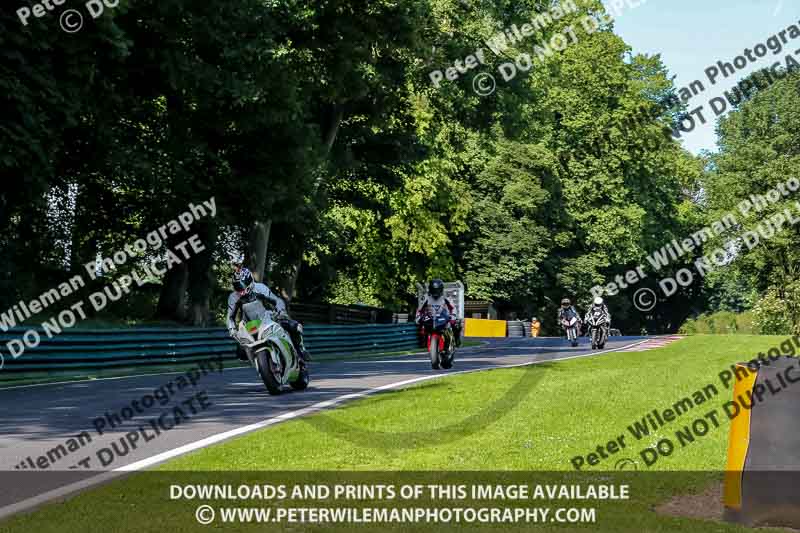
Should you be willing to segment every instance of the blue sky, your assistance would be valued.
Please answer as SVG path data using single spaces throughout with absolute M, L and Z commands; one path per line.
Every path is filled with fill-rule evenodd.
M 684 146 L 693 153 L 716 149 L 715 118 L 707 103 L 711 98 L 719 96 L 750 72 L 769 66 L 800 48 L 800 40 L 791 41 L 779 55 L 773 55 L 770 51 L 767 56 L 739 71 L 733 76 L 712 86 L 704 73 L 705 69 L 721 60 L 731 62 L 747 48 L 766 41 L 768 37 L 785 29 L 792 24 L 800 24 L 800 0 L 645 0 L 629 0 L 628 5 L 642 4 L 637 7 L 625 7 L 616 19 L 616 31 L 633 49 L 635 53 L 660 54 L 665 65 L 676 78 L 675 83 L 680 88 L 699 78 L 706 86 L 706 90 L 689 101 L 689 109 L 703 105 L 708 124 L 684 135 Z M 613 0 L 603 0 L 607 5 Z

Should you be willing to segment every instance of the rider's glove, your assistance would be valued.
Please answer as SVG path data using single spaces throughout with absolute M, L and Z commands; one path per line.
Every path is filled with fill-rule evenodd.
M 235 337 L 236 333 L 236 330 L 233 328 L 231 328 L 228 330 L 229 336 L 234 337 Z

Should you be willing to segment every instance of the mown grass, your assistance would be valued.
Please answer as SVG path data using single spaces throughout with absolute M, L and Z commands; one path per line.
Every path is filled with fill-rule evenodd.
M 374 472 L 375 477 L 389 483 L 394 478 L 385 471 L 426 471 L 445 480 L 451 471 L 527 471 L 530 484 L 552 478 L 554 470 L 574 482 L 632 479 L 632 500 L 621 502 L 604 502 L 598 505 L 598 522 L 590 528 L 595 531 L 746 531 L 735 525 L 657 515 L 652 508 L 675 495 L 703 490 L 709 483 L 719 481 L 725 465 L 729 421 L 723 416 L 719 427 L 647 468 L 638 456 L 640 450 L 727 401 L 733 393 L 721 385 L 718 375 L 733 363 L 750 359 L 758 352 L 780 344 L 784 337 L 710 335 L 690 337 L 663 348 L 645 352 L 618 353 L 527 367 L 454 376 L 396 392 L 370 397 L 336 410 L 285 423 L 173 460 L 151 473 L 143 473 L 80 495 L 63 504 L 49 505 L 34 514 L 16 517 L 0 526 L 1 531 L 195 531 L 194 508 L 202 502 L 169 501 L 167 484 L 192 479 L 209 483 L 248 479 L 264 483 L 283 478 L 275 472 L 288 470 L 340 472 L 338 479 L 344 482 L 353 471 Z M 652 410 L 665 408 L 711 383 L 719 393 L 652 436 L 636 441 L 626 427 Z M 628 447 L 595 467 L 576 473 L 569 461 L 625 433 Z M 639 462 L 638 473 L 613 472 L 617 459 L 623 457 Z M 536 530 L 585 531 L 591 526 L 557 527 L 548 523 Z M 264 525 L 226 525 L 230 531 L 263 530 Z M 446 530 L 445 526 L 411 528 L 405 525 L 395 530 Z M 297 473 L 297 479 L 314 479 L 313 475 Z M 307 531 L 315 528 L 294 525 L 293 530 Z M 393 527 L 382 525 L 370 529 L 387 531 Z M 331 480 L 331 475 L 319 473 L 319 479 Z M 355 527 L 347 524 L 341 531 L 352 531 Z M 252 506 L 266 505 L 262 502 L 246 502 Z
M 297 420 L 180 458 L 165 467 L 171 470 L 268 470 L 286 468 L 284 458 L 298 448 L 305 452 L 291 462 L 291 469 L 326 470 L 426 470 L 446 467 L 451 470 L 572 470 L 571 457 L 586 453 L 621 434 L 627 434 L 625 455 L 635 456 L 646 445 L 653 444 L 678 426 L 674 423 L 639 442 L 629 435 L 626 427 L 655 409 L 664 409 L 709 384 L 714 384 L 720 394 L 677 421 L 685 423 L 732 398 L 732 391 L 723 387 L 718 375 L 734 362 L 750 360 L 758 352 L 780 344 L 784 337 L 736 336 L 694 336 L 659 349 L 643 352 L 618 353 L 542 365 L 462 375 L 412 387 L 402 391 L 374 396 L 329 412 Z M 652 466 L 655 470 L 719 471 L 725 468 L 728 422 L 723 419 L 718 429 Z M 473 420 L 491 403 L 504 404 L 506 393 L 516 384 L 528 381 L 532 384 L 523 398 L 510 398 L 507 402 L 518 401 L 509 412 L 495 411 L 484 428 L 457 427 L 460 420 Z M 440 438 L 437 432 L 454 427 L 449 433 L 450 439 Z M 607 461 L 594 469 L 613 469 L 614 465 Z M 412 440 L 399 442 L 404 435 Z

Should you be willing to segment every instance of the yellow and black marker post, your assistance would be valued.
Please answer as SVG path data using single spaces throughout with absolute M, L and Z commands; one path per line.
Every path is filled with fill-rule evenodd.
M 723 497 L 726 520 L 751 526 L 762 525 L 786 526 L 800 529 L 800 425 L 797 418 L 800 413 L 800 359 L 783 357 L 776 360 L 766 361 L 754 369 L 746 364 L 736 364 L 736 380 L 733 391 L 733 400 L 725 404 L 724 408 L 731 421 Z

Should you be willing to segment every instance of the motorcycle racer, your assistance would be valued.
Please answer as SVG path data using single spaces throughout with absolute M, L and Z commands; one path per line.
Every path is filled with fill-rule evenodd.
M 429 311 L 432 315 L 437 316 L 441 312 L 442 308 L 446 308 L 450 317 L 450 324 L 454 334 L 455 343 L 457 347 L 461 347 L 461 329 L 455 313 L 455 308 L 451 302 L 444 296 L 444 282 L 440 279 L 433 279 L 429 282 L 428 293 L 416 313 L 416 321 L 418 325 L 422 319 Z
M 588 326 L 587 333 L 592 339 L 592 348 L 603 348 L 609 333 L 611 317 L 607 307 L 604 303 L 602 298 L 598 296 L 594 299 L 593 304 L 588 310 L 586 314 L 585 321 Z
M 290 319 L 286 310 L 286 305 L 283 299 L 274 294 L 265 284 L 255 282 L 251 272 L 247 268 L 241 267 L 235 270 L 232 279 L 233 290 L 228 299 L 227 328 L 231 337 L 238 340 L 237 327 L 241 315 L 241 320 L 252 320 L 260 318 L 245 316 L 243 305 L 257 300 L 261 301 L 266 309 L 274 308 L 277 313 L 275 319 L 289 334 L 295 347 L 303 362 L 307 362 L 310 358 L 303 341 L 302 330 L 302 325 L 295 321 Z M 237 350 L 237 355 L 242 358 L 242 352 Z
M 571 303 L 570 298 L 563 298 L 561 301 L 561 306 L 558 311 L 557 322 L 561 326 L 566 318 L 567 321 L 574 317 L 578 318 L 579 323 L 580 321 L 580 317 L 576 309 Z
M 605 304 L 603 298 L 598 296 L 594 298 L 592 306 L 588 310 L 585 317 L 585 321 L 588 322 L 590 317 L 595 310 L 602 312 L 606 319 L 607 328 L 610 326 L 611 316 L 607 306 Z

